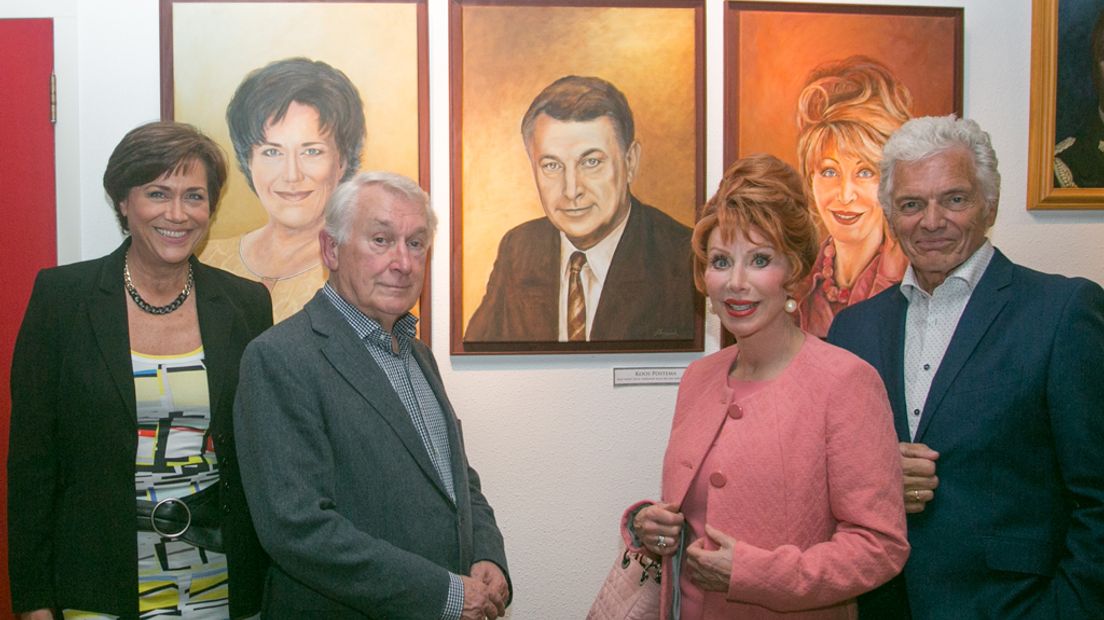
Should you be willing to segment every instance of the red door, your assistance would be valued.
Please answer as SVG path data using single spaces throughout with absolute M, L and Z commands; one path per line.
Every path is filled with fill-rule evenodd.
M 10 618 L 10 598 L 7 545 L 7 488 L 6 471 L 10 409 L 9 375 L 14 341 L 38 270 L 57 263 L 54 130 L 51 120 L 51 76 L 53 69 L 53 46 L 52 19 L 0 19 L 0 190 L 0 334 L 0 527 L 0 618 Z

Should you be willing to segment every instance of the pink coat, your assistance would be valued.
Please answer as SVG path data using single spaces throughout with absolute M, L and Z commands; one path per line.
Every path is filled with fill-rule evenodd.
M 886 391 L 876 370 L 852 354 L 807 334 L 803 347 L 779 377 L 736 403 L 726 381 L 738 344 L 692 363 L 682 379 L 663 469 L 663 500 L 681 504 L 708 450 L 720 451 L 725 467 L 705 474 L 709 482 L 706 523 L 736 538 L 730 586 L 726 596 L 706 596 L 705 619 L 794 617 L 824 619 L 856 617 L 855 597 L 889 580 L 901 570 L 909 554 L 903 503 L 900 459 Z M 663 609 L 667 608 L 671 590 L 670 565 L 664 565 Z M 739 426 L 725 430 L 726 441 L 711 446 L 725 422 Z

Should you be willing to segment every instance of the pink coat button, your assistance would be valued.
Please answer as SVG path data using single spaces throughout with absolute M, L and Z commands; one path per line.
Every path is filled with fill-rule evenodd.
M 715 472 L 710 475 L 709 479 L 710 483 L 713 487 L 720 488 L 725 486 L 727 482 L 727 479 L 725 475 L 719 472 Z
M 742 418 L 743 414 L 742 408 L 736 404 L 729 404 L 727 415 L 733 419 L 738 419 Z

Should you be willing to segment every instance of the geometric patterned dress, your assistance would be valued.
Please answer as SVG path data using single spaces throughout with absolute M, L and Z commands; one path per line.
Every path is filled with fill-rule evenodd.
M 209 435 L 210 405 L 206 371 L 201 347 L 190 353 L 167 356 L 147 355 L 132 351 L 132 364 L 137 405 L 138 439 L 135 485 L 137 499 L 155 502 L 171 497 L 182 498 L 218 482 L 218 467 L 212 439 Z M 153 532 L 138 531 L 138 548 L 139 606 L 140 618 L 175 618 L 223 620 L 229 617 L 226 555 L 198 548 L 182 540 L 170 541 Z M 66 609 L 63 614 L 65 619 L 104 620 L 115 616 Z

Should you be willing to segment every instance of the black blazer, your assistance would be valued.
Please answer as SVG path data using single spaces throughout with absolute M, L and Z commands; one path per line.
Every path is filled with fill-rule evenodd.
M 8 472 L 9 562 L 13 608 L 17 613 L 41 608 L 72 608 L 108 613 L 127 619 L 138 617 L 138 594 L 134 480 L 137 443 L 136 407 L 122 270 L 129 239 L 104 258 L 43 270 L 38 276 L 15 346 L 11 376 L 12 410 Z M 237 617 L 257 611 L 267 560 L 254 534 L 235 462 L 232 415 L 240 358 L 247 343 L 271 325 L 271 302 L 267 290 L 261 285 L 202 264 L 192 257 L 200 332 L 203 341 L 212 415 L 211 428 L 220 467 L 219 497 L 224 513 L 223 532 L 227 547 L 231 614 Z
M 695 318 L 701 314 L 700 298 L 695 289 L 692 275 L 691 230 L 660 211 L 633 198 L 630 215 L 608 271 L 590 335 L 590 341 L 631 340 L 689 340 L 695 336 Z M 518 225 L 503 237 L 484 298 L 470 320 L 464 338 L 465 342 L 494 342 L 558 341 L 560 232 L 546 217 Z

